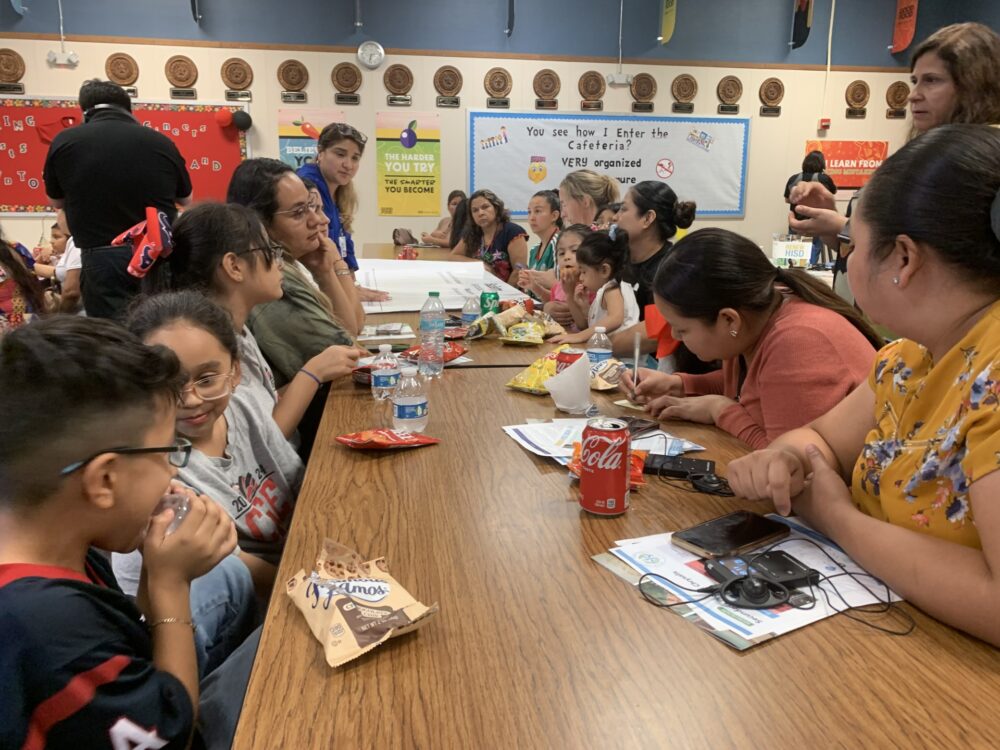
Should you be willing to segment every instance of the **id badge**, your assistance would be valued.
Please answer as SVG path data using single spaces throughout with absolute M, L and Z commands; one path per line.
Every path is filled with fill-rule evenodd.
M 347 240 L 345 235 L 341 234 L 338 239 L 338 243 L 339 247 L 340 255 L 342 259 L 347 259 Z

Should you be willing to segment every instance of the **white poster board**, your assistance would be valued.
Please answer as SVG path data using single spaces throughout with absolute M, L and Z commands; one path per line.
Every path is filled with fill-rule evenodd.
M 772 245 L 771 254 L 772 260 L 784 260 L 786 265 L 805 266 L 809 264 L 812 250 L 812 238 L 788 240 L 773 240 Z
M 364 302 L 363 306 L 366 313 L 412 312 L 419 311 L 425 302 L 430 291 L 439 291 L 443 306 L 448 310 L 460 310 L 471 296 L 478 297 L 484 291 L 497 292 L 501 300 L 526 298 L 525 294 L 489 273 L 480 262 L 365 259 L 357 275 L 359 283 L 364 287 L 376 289 L 390 293 L 390 300 L 383 302 Z
M 664 117 L 625 115 L 555 114 L 487 111 L 469 111 L 470 189 L 489 188 L 499 195 L 514 216 L 526 216 L 529 198 L 540 189 L 556 189 L 567 173 L 586 168 L 615 177 L 626 191 L 630 185 L 647 180 L 661 180 L 670 185 L 681 200 L 695 200 L 699 217 L 742 217 L 744 213 L 749 134 L 749 118 Z

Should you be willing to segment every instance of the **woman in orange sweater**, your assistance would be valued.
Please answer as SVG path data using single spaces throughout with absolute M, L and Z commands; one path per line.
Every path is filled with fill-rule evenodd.
M 723 360 L 722 370 L 702 375 L 668 374 L 642 368 L 636 386 L 627 375 L 622 384 L 652 415 L 660 419 L 677 419 L 718 425 L 753 448 L 766 447 L 774 438 L 823 414 L 865 380 L 881 339 L 854 308 L 804 271 L 775 268 L 759 248 L 749 240 L 724 229 L 702 229 L 680 240 L 658 269 L 653 286 L 657 308 L 672 327 L 673 335 L 704 361 Z

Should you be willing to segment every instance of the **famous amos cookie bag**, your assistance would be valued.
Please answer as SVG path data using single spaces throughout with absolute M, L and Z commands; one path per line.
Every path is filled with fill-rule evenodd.
M 390 638 L 404 634 L 421 627 L 439 609 L 436 603 L 429 607 L 417 601 L 390 575 L 384 557 L 364 562 L 358 553 L 327 538 L 318 557 L 315 570 L 308 574 L 304 569 L 286 582 L 286 593 L 303 615 L 311 631 L 323 646 L 327 662 L 332 667 L 340 666 L 373 649 Z

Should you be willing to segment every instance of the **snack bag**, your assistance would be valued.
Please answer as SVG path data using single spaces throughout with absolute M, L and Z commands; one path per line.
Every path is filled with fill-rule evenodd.
M 600 391 L 611 390 L 615 389 L 621 378 L 623 372 L 627 369 L 627 365 L 616 359 L 608 359 L 591 365 L 591 389 Z
M 431 437 L 421 434 L 385 429 L 373 429 L 354 433 L 337 436 L 334 440 L 352 448 L 370 450 L 381 450 L 403 448 L 418 447 L 440 443 L 440 439 Z
M 556 373 L 556 359 L 559 352 L 569 347 L 569 345 L 560 345 L 534 362 L 516 375 L 505 385 L 509 388 L 537 395 L 546 395 L 548 392 L 544 385 L 545 381 Z
M 522 305 L 515 305 L 495 315 L 493 322 L 493 326 L 500 336 L 506 336 L 509 328 L 515 324 L 521 322 L 526 317 L 527 313 L 525 309 Z
M 472 340 L 486 336 L 490 331 L 492 327 L 492 321 L 496 313 L 490 312 L 478 318 L 469 325 L 466 334 L 466 338 Z
M 443 361 L 447 363 L 463 355 L 468 351 L 468 347 L 456 341 L 445 341 L 443 348 Z M 420 345 L 416 345 L 400 353 L 399 357 L 409 360 L 413 362 L 417 362 L 419 357 Z
M 512 325 L 507 331 L 507 335 L 500 338 L 500 341 L 505 344 L 528 345 L 539 345 L 544 343 L 543 337 L 544 329 L 541 324 L 532 322 L 522 322 Z
M 469 331 L 469 327 L 457 326 L 455 327 L 447 327 L 444 331 L 444 338 L 447 340 L 461 339 L 466 337 Z
M 645 484 L 644 474 L 643 472 L 644 464 L 649 452 L 644 450 L 630 450 L 630 489 L 636 490 Z M 574 442 L 573 447 L 573 454 L 567 466 L 571 477 L 578 479 L 582 468 L 581 460 L 582 446 L 580 442 Z
M 371 365 L 358 366 L 352 370 L 352 379 L 355 384 L 368 387 L 371 387 L 372 373 L 372 369 Z
M 544 329 L 544 338 L 548 338 L 553 336 L 565 334 L 566 332 L 565 328 L 557 322 L 548 314 L 543 311 L 538 311 L 530 318 L 535 322 L 540 323 Z
M 423 625 L 439 609 L 436 603 L 428 607 L 417 601 L 389 574 L 384 558 L 363 562 L 356 552 L 327 538 L 316 562 L 316 569 L 309 574 L 303 569 L 286 582 L 286 593 L 302 613 L 311 631 L 323 646 L 328 664 L 332 667 L 340 666 L 373 649 L 390 638 L 407 633 Z

